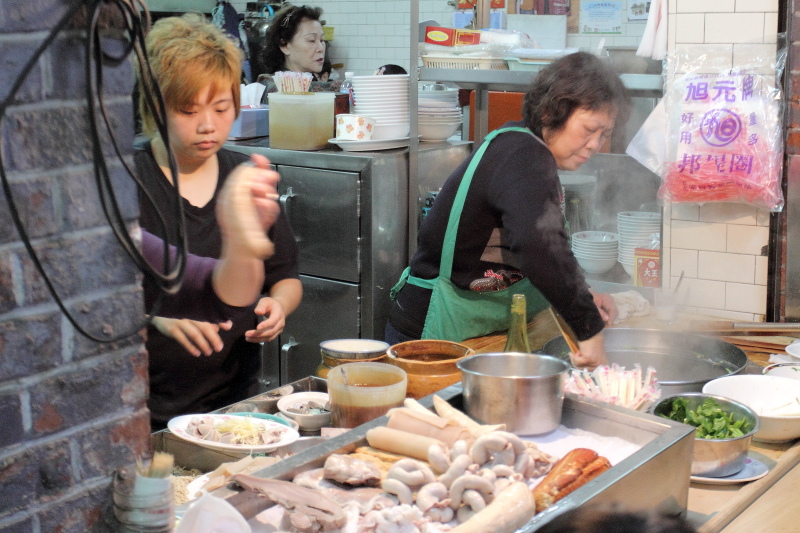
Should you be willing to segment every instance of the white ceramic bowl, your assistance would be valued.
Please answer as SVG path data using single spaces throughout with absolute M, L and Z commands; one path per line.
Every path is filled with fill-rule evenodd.
M 460 125 L 460 121 L 453 123 L 438 124 L 420 123 L 418 125 L 418 132 L 421 136 L 421 140 L 426 141 L 440 141 L 445 140 L 454 134 Z
M 770 365 L 764 368 L 762 372 L 764 375 L 781 377 L 800 380 L 800 362 L 795 363 L 778 363 Z
M 617 257 L 613 256 L 609 258 L 591 258 L 576 254 L 575 256 L 579 264 L 587 273 L 594 274 L 601 274 L 607 272 L 613 268 L 617 262 Z
M 786 346 L 785 350 L 787 354 L 798 359 L 800 359 L 800 342 L 796 343 L 794 343 Z
M 611 242 L 616 243 L 619 239 L 619 235 L 616 233 L 601 231 L 583 231 L 581 232 L 573 233 L 572 236 L 573 241 L 577 243 L 602 243 Z
M 408 137 L 410 130 L 410 123 L 408 122 L 397 124 L 390 124 L 382 123 L 379 118 L 374 130 L 372 139 L 375 140 L 396 139 Z
M 297 422 L 301 430 L 310 431 L 315 431 L 330 424 L 331 420 L 331 415 L 330 411 L 319 414 L 302 414 L 289 411 L 293 408 L 298 409 L 312 401 L 320 405 L 326 405 L 329 401 L 328 393 L 308 391 L 295 393 L 282 397 L 278 402 L 277 406 L 280 412 L 285 416 Z
M 800 381 L 782 377 L 763 375 L 734 375 L 712 380 L 704 385 L 703 392 L 729 398 L 746 405 L 758 414 L 761 422 L 760 428 L 754 436 L 755 440 L 772 443 L 786 442 L 800 437 Z M 776 413 L 793 413 L 784 415 Z

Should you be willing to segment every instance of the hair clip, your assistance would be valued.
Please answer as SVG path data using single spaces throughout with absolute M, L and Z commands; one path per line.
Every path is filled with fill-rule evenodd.
M 281 21 L 281 26 L 286 27 L 295 11 L 293 8 L 286 16 L 282 22 Z

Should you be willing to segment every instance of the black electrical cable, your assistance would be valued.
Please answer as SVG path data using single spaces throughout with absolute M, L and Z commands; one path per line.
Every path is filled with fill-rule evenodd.
M 134 171 L 129 168 L 118 146 L 102 100 L 103 64 L 119 64 L 135 51 L 143 86 L 149 89 L 144 96 L 153 110 L 159 132 L 169 147 L 163 98 L 150 68 L 144 44 L 144 34 L 149 24 L 149 14 L 146 6 L 137 0 L 77 0 L 62 16 L 25 65 L 0 106 L 0 131 L 8 109 L 26 78 L 44 52 L 82 9 L 86 8 L 86 80 L 87 100 L 94 164 L 94 171 L 103 210 L 112 230 L 123 248 L 146 278 L 146 282 L 154 283 L 160 290 L 158 298 L 148 318 L 128 331 L 112 336 L 100 337 L 90 333 L 80 325 L 61 299 L 31 243 L 14 200 L 2 156 L 0 151 L 0 178 L 13 222 L 33 264 L 39 272 L 56 304 L 78 333 L 96 342 L 114 342 L 128 337 L 138 332 L 150 322 L 152 316 L 156 315 L 165 295 L 177 291 L 183 278 L 186 261 L 186 239 L 184 217 L 178 182 L 176 178 L 173 198 L 178 220 L 175 266 L 171 266 L 169 247 L 164 241 L 164 256 L 163 273 L 153 268 L 142 255 L 128 231 L 115 197 L 96 122 L 95 104 L 101 114 L 115 152 L 128 173 L 145 193 L 146 197 L 151 198 Z M 116 6 L 122 16 L 129 41 L 122 54 L 117 56 L 112 55 L 102 48 L 98 19 L 104 5 Z M 177 176 L 177 166 L 172 152 L 168 149 L 169 167 L 172 175 Z M 144 13 L 147 21 L 145 28 L 142 24 L 140 12 Z

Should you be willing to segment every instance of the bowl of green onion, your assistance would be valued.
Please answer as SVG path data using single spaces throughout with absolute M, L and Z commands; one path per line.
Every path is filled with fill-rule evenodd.
M 652 414 L 690 425 L 696 428 L 691 470 L 692 476 L 711 477 L 723 477 L 735 474 L 744 468 L 747 455 L 753 436 L 759 428 L 760 422 L 757 414 L 750 408 L 739 402 L 720 396 L 702 393 L 682 393 L 663 398 L 650 408 Z

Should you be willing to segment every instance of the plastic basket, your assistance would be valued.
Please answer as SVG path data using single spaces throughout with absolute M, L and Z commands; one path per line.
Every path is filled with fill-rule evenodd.
M 506 57 L 505 60 L 507 63 L 509 70 L 516 71 L 527 71 L 538 72 L 552 61 L 544 61 L 526 60 L 514 57 Z
M 504 70 L 508 70 L 508 66 L 506 62 L 503 58 L 489 57 L 462 57 L 451 55 L 429 55 L 421 55 L 424 67 L 433 68 L 462 69 Z

